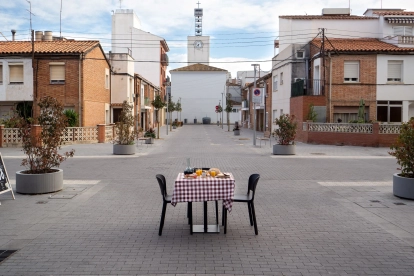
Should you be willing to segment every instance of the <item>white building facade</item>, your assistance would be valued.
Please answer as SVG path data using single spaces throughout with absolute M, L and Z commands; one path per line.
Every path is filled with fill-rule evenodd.
M 6 116 L 10 115 L 13 107 L 19 102 L 25 102 L 23 101 L 32 102 L 33 100 L 33 77 L 32 60 L 27 58 L 0 58 L 0 118 L 2 119 Z
M 184 67 L 175 69 L 170 71 L 172 80 L 171 87 L 172 101 L 176 102 L 180 100 L 182 109 L 181 116 L 183 123 L 201 123 L 203 118 L 207 117 L 210 118 L 211 123 L 215 122 L 220 117 L 215 111 L 215 107 L 224 100 L 225 102 L 227 70 L 201 64 L 195 64 Z M 173 119 L 175 119 L 176 115 L 173 115 Z

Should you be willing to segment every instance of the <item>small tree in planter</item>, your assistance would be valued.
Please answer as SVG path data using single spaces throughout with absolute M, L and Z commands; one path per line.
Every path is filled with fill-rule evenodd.
M 295 115 L 284 114 L 275 119 L 275 123 L 278 127 L 273 133 L 277 141 L 277 145 L 273 145 L 273 154 L 295 154 L 295 148 L 294 141 L 296 137 L 297 127 L 297 123 L 295 120 Z
M 54 98 L 48 96 L 41 99 L 38 105 L 40 108 L 40 115 L 34 119 L 34 124 L 30 124 L 30 120 L 21 119 L 18 124 L 19 134 L 22 140 L 22 150 L 27 156 L 20 164 L 28 169 L 22 171 L 16 172 L 16 191 L 20 193 L 30 194 L 54 192 L 63 188 L 63 170 L 57 169 L 63 161 L 74 155 L 74 150 L 60 154 L 58 151 L 64 142 L 63 137 L 64 131 L 68 124 L 67 117 L 63 114 L 63 105 Z M 36 133 L 38 128 L 41 128 L 40 133 Z
M 157 94 L 155 98 L 151 103 L 156 110 L 156 114 L 157 130 L 157 137 L 159 138 L 160 129 L 159 118 L 159 112 L 162 108 L 166 106 L 166 103 L 162 101 L 161 96 Z
M 150 128 L 145 132 L 144 137 L 150 138 L 145 141 L 146 144 L 153 144 L 153 139 L 157 138 L 156 137 L 156 134 L 153 128 Z
M 233 107 L 231 98 L 231 94 L 229 93 L 227 93 L 226 100 L 226 106 L 225 111 L 227 114 L 227 121 L 228 131 L 230 131 L 230 113 L 233 111 Z
M 64 113 L 68 120 L 68 126 L 71 127 L 77 127 L 79 123 L 79 114 L 75 111 L 71 109 L 68 109 L 64 111 Z
M 414 199 L 414 116 L 407 123 L 403 123 L 401 127 L 400 134 L 397 139 L 395 143 L 389 148 L 392 150 L 389 154 L 396 157 L 397 163 L 402 167 L 398 169 L 402 171 L 400 174 L 396 173 L 393 177 L 393 189 L 394 195 L 404 198 Z
M 132 113 L 132 105 L 129 105 L 127 101 L 124 101 L 122 105 L 122 110 L 120 114 L 119 119 L 115 126 L 116 134 L 116 138 L 114 141 L 114 145 L 113 149 L 115 154 L 135 154 L 134 140 L 137 136 L 138 132 L 134 128 L 134 117 Z

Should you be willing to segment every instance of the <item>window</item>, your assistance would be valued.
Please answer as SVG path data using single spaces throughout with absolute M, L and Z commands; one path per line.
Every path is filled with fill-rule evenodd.
M 107 68 L 105 68 L 105 89 L 109 89 L 110 84 L 109 75 L 109 69 Z
M 392 123 L 393 122 L 402 122 L 402 101 L 378 101 L 377 104 L 377 121 L 384 122 Z
M 273 78 L 273 91 L 277 91 L 278 87 L 278 75 L 275 75 Z
M 65 64 L 61 62 L 51 62 L 50 64 L 49 62 L 50 74 L 50 84 L 64 84 L 65 82 Z
M 4 83 L 3 82 L 3 67 L 1 63 L 0 64 L 0 84 Z
M 413 36 L 413 27 L 411 26 L 397 26 L 393 28 L 394 34 L 396 36 Z
M 283 73 L 284 72 L 280 73 L 280 85 L 283 85 Z
M 306 56 L 304 56 L 304 51 L 298 51 L 297 50 L 296 55 L 298 59 L 302 59 Z
M 10 63 L 9 66 L 9 83 L 12 84 L 23 84 L 23 64 L 17 64 Z
M 359 62 L 357 61 L 345 61 L 344 64 L 344 81 L 347 82 L 358 82 L 359 80 Z
M 387 77 L 387 81 L 390 82 L 401 82 L 402 80 L 402 69 L 403 61 L 397 61 L 389 60 L 388 62 Z

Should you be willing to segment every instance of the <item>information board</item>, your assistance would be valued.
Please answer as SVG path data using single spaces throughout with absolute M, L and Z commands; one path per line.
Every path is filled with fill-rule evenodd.
M 13 191 L 8 177 L 6 168 L 1 154 L 0 152 L 0 194 L 5 193 L 10 191 L 12 193 L 13 199 L 15 199 Z

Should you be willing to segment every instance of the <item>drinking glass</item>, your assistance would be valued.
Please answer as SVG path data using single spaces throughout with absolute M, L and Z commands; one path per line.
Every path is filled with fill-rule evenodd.
M 210 170 L 210 175 L 213 177 L 217 176 L 216 175 L 216 173 L 213 169 L 211 172 Z

